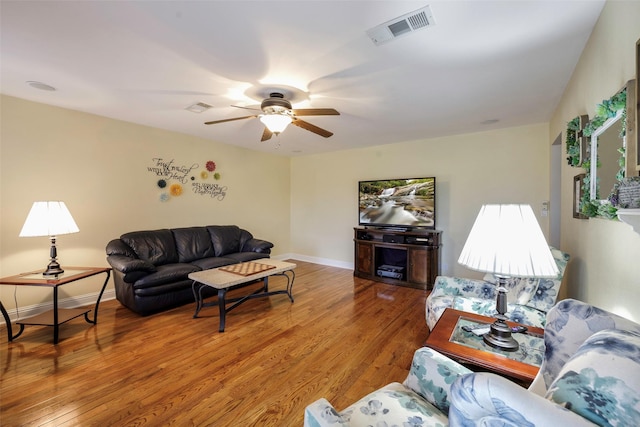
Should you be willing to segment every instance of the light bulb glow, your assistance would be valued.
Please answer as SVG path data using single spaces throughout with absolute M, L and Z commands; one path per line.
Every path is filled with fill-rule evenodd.
M 288 115 L 282 114 L 264 114 L 260 116 L 260 121 L 272 132 L 276 135 L 285 130 L 288 125 L 292 122 L 292 117 Z

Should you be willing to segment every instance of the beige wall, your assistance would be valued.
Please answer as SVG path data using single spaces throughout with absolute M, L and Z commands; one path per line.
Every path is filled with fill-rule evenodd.
M 480 275 L 458 265 L 457 260 L 468 233 L 483 203 L 531 203 L 544 231 L 548 230 L 548 217 L 540 217 L 541 203 L 548 199 L 550 146 L 547 123 L 528 126 L 389 145 L 296 158 L 292 159 L 291 186 L 292 226 L 292 252 L 323 260 L 332 260 L 347 266 L 353 266 L 353 227 L 358 225 L 357 184 L 359 180 L 429 176 L 436 176 L 437 199 L 436 204 L 437 228 L 443 230 L 442 274 L 475 277 Z
M 584 170 L 563 164 L 562 171 L 562 247 L 573 255 L 566 274 L 566 295 L 583 300 L 640 322 L 640 235 L 632 231 L 631 227 L 620 222 L 601 219 L 578 220 L 572 218 L 572 193 L 573 177 Z M 623 87 L 628 80 L 635 78 L 635 44 L 640 36 L 640 1 L 608 1 L 582 54 L 573 76 L 550 123 L 550 140 L 563 132 L 563 145 L 566 123 L 574 117 L 581 114 L 594 115 L 596 104 L 610 97 Z
M 45 237 L 18 238 L 19 233 L 33 202 L 37 200 L 62 200 L 68 206 L 80 229 L 80 233 L 58 236 L 59 261 L 64 265 L 107 266 L 104 249 L 108 241 L 127 231 L 211 224 L 234 224 L 247 229 L 257 237 L 275 242 L 274 255 L 289 252 L 290 207 L 289 203 L 290 159 L 248 150 L 180 134 L 13 98 L 2 95 L 0 146 L 1 159 L 0 184 L 1 227 L 0 232 L 0 277 L 46 267 L 48 260 L 49 240 Z M 189 192 L 187 184 L 183 195 L 165 202 L 159 200 L 158 178 L 146 170 L 154 158 L 175 159 L 175 163 L 184 164 L 200 163 L 195 173 L 197 177 L 208 159 L 215 161 L 222 176 L 217 183 L 228 187 L 226 197 L 221 201 Z M 37 304 L 51 298 L 50 290 L 20 286 L 17 291 L 18 306 Z M 101 283 L 97 278 L 62 287 L 61 298 L 97 292 Z M 9 311 L 14 308 L 14 289 L 10 286 L 0 286 L 0 298 Z M 210 177 L 207 182 L 216 182 Z

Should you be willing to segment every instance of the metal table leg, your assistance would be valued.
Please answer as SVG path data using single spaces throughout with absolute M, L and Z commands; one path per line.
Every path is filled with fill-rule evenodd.
M 19 330 L 16 335 L 13 335 L 11 320 L 8 314 L 1 301 L 0 302 L 0 310 L 4 318 L 7 329 L 8 340 L 10 343 L 14 339 L 20 336 L 24 330 L 25 325 L 21 324 L 19 326 Z
M 220 316 L 219 332 L 224 332 L 226 320 L 226 300 L 225 300 L 227 289 L 218 289 L 218 301 Z
M 58 343 L 59 337 L 59 327 L 58 304 L 58 290 L 57 286 L 53 288 L 53 304 L 54 326 L 53 324 L 54 330 L 54 345 Z
M 99 305 L 100 302 L 109 280 L 110 276 L 111 270 L 108 270 L 104 273 L 106 273 L 106 278 L 103 285 L 98 297 L 95 305 L 94 312 L 93 320 L 89 320 L 88 313 L 85 313 L 85 320 L 89 323 L 93 324 L 97 324 L 98 309 Z

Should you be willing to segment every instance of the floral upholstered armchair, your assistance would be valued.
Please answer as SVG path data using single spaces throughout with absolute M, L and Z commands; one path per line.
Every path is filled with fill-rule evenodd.
M 545 333 L 545 356 L 538 375 L 528 389 L 497 375 L 489 373 L 474 373 L 432 349 L 422 348 L 416 351 L 408 376 L 403 383 L 392 383 L 368 395 L 339 413 L 324 397 L 306 407 L 303 424 L 308 427 L 343 426 L 400 426 L 407 427 L 430 426 L 548 426 L 555 425 L 578 426 L 635 426 L 640 417 L 640 325 L 624 318 L 575 300 L 564 300 L 549 311 Z
M 457 310 L 479 314 L 492 317 L 496 314 L 496 298 L 497 280 L 492 274 L 486 274 L 483 280 L 478 280 L 454 277 L 438 276 L 435 281 L 434 286 L 426 301 L 426 319 L 427 325 L 431 331 L 446 308 L 452 308 Z M 510 278 L 507 282 L 508 294 L 507 292 L 508 308 L 506 315 L 509 319 L 518 323 L 544 328 L 546 313 L 556 302 L 563 277 L 570 256 L 560 250 L 550 247 L 554 259 L 559 271 L 557 278 Z

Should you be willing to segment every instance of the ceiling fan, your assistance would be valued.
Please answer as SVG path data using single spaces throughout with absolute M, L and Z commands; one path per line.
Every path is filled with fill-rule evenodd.
M 293 109 L 291 103 L 285 99 L 283 94 L 278 92 L 271 92 L 268 98 L 264 99 L 260 106 L 260 110 L 248 107 L 235 106 L 233 107 L 258 111 L 262 111 L 262 114 L 256 114 L 252 115 L 220 120 L 205 122 L 206 125 L 216 124 L 220 123 L 251 118 L 259 118 L 265 126 L 261 141 L 269 140 L 273 134 L 277 135 L 285 129 L 289 123 L 327 138 L 333 135 L 333 133 L 298 118 L 298 116 L 331 115 L 339 115 L 340 113 L 334 109 L 328 108 Z

